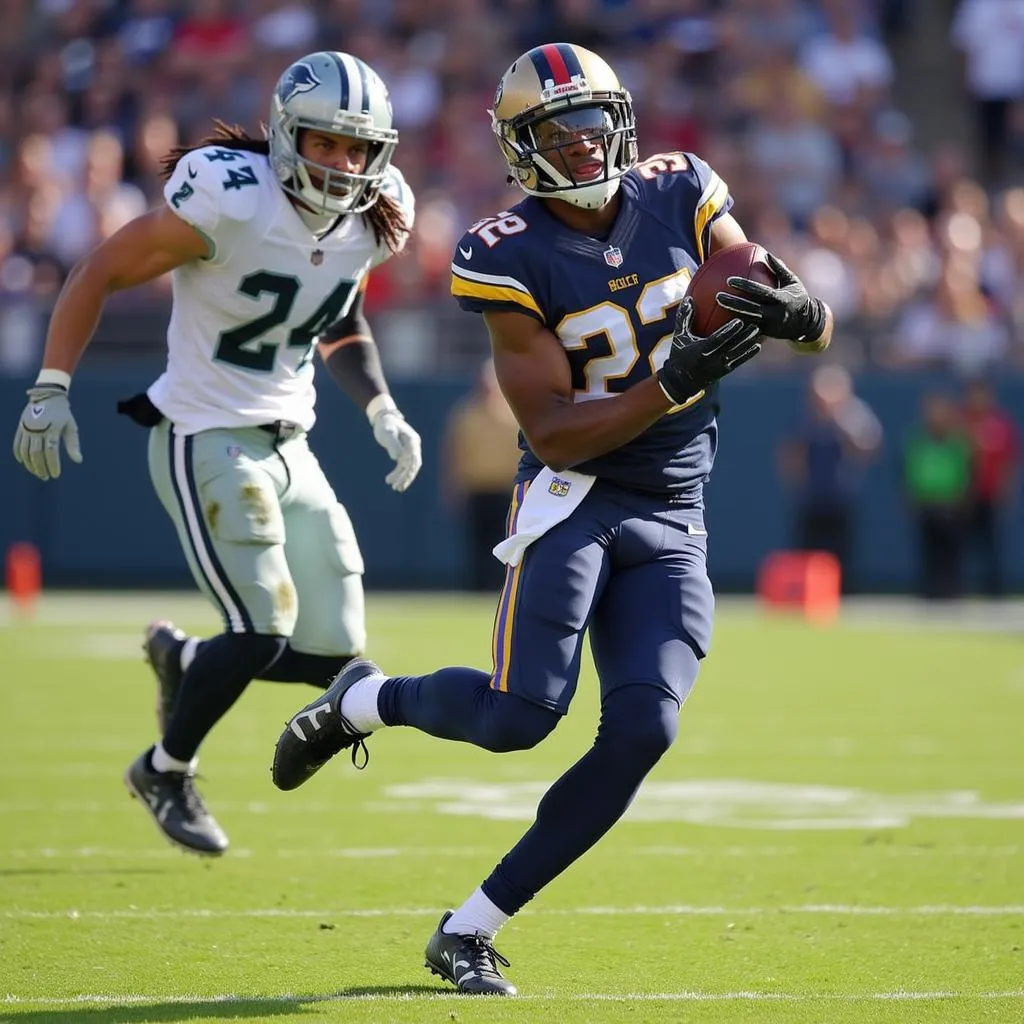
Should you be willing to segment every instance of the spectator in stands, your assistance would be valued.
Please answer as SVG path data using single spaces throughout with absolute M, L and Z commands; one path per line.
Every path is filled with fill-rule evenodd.
M 174 35 L 175 20 L 172 0 L 132 0 L 117 33 L 116 37 L 127 62 L 133 66 L 145 66 L 168 48 Z
M 799 550 L 831 552 L 840 562 L 844 591 L 855 589 L 852 577 L 856 503 L 865 468 L 878 452 L 882 441 L 882 427 L 869 406 L 854 393 L 850 375 L 844 367 L 830 364 L 816 369 L 810 379 L 808 416 L 795 433 L 784 441 L 779 453 L 781 476 L 796 492 L 795 545 Z
M 198 75 L 211 65 L 232 69 L 241 68 L 250 52 L 250 37 L 245 22 L 235 14 L 228 0 L 190 0 L 186 16 L 177 26 L 170 52 L 171 65 L 176 75 L 185 80 Z
M 887 212 L 903 208 L 920 209 L 926 200 L 929 187 L 929 176 L 926 160 L 912 145 L 913 131 L 909 118 L 899 110 L 889 108 L 879 112 L 873 120 L 873 135 L 870 144 L 860 157 L 858 172 L 873 206 Z
M 841 174 L 840 152 L 833 136 L 823 125 L 802 114 L 797 98 L 787 92 L 776 94 L 752 129 L 749 139 L 750 158 L 755 168 L 771 183 L 770 196 L 773 202 L 779 205 L 798 227 L 806 226 L 816 209 L 827 202 L 837 184 Z
M 964 402 L 964 424 L 972 444 L 973 468 L 965 540 L 968 550 L 975 548 L 982 559 L 983 591 L 994 598 L 1004 593 L 1002 565 L 1005 552 L 1003 530 L 1006 511 L 1015 499 L 1016 471 L 1019 460 L 1019 440 L 1017 428 L 1011 417 L 999 407 L 992 389 L 985 380 L 977 379 L 967 385 Z
M 970 495 L 972 472 L 972 452 L 970 440 L 963 431 L 956 404 L 945 394 L 929 393 L 922 399 L 921 424 L 906 441 L 903 454 L 904 493 L 917 534 L 919 567 L 919 593 L 925 599 L 947 599 L 962 594 L 962 561 L 964 546 L 966 516 Z
M 885 95 L 893 75 L 892 61 L 883 44 L 861 29 L 855 4 L 847 0 L 827 0 L 822 6 L 828 20 L 828 31 L 812 39 L 803 51 L 801 62 L 804 69 L 816 83 L 830 103 L 838 107 L 847 107 L 858 104 L 870 107 L 877 105 Z
M 163 156 L 180 144 L 177 121 L 155 103 L 152 108 L 144 112 L 140 118 L 137 129 L 131 141 L 131 149 L 128 158 L 131 169 L 128 176 L 132 183 L 144 191 L 150 204 L 155 204 L 160 197 L 159 172 Z
M 749 29 L 752 37 L 768 50 L 793 52 L 819 29 L 818 19 L 812 7 L 801 0 L 752 0 L 746 6 L 745 15 L 749 22 Z
M 969 376 L 984 372 L 1011 354 L 1011 336 L 1007 323 L 980 288 L 978 260 L 965 252 L 947 252 L 939 280 L 931 294 L 911 304 L 901 316 L 892 345 L 884 359 L 892 368 L 947 368 Z M 974 222 L 964 221 L 959 225 L 953 225 L 953 231 L 976 233 L 980 243 L 980 230 Z
M 492 554 L 493 547 L 504 538 L 511 493 L 519 462 L 518 425 L 498 385 L 492 360 L 488 358 L 480 367 L 475 390 L 453 409 L 448 420 L 445 436 L 444 478 L 446 505 L 463 517 L 471 588 L 480 592 L 500 590 L 506 569 Z
M 248 0 L 248 14 L 251 20 L 253 41 L 265 51 L 308 52 L 315 47 L 318 24 L 316 15 L 311 4 L 298 0 Z
M 266 54 L 340 44 L 381 68 L 394 97 L 396 123 L 407 141 L 407 179 L 416 193 L 448 196 L 456 231 L 516 199 L 489 165 L 497 156 L 490 137 L 491 71 L 539 40 L 561 36 L 614 53 L 643 125 L 648 150 L 690 149 L 707 158 L 742 200 L 744 223 L 782 225 L 789 257 L 820 278 L 846 308 L 839 324 L 847 362 L 874 361 L 907 305 L 936 284 L 934 268 L 921 280 L 919 255 L 939 242 L 954 213 L 976 218 L 983 237 L 977 273 L 979 290 L 1003 323 L 971 328 L 987 337 L 983 344 L 954 347 L 970 356 L 962 372 L 1013 358 L 1020 348 L 1006 332 L 1024 336 L 1024 270 L 1013 217 L 979 218 L 964 180 L 973 154 L 951 138 L 925 169 L 913 142 L 920 133 L 892 108 L 893 64 L 884 31 L 897 25 L 909 45 L 914 21 L 933 6 L 899 0 L 503 0 L 149 0 L 21 2 L 6 7 L 0 54 L 0 213 L 36 266 L 54 266 L 66 274 L 76 253 L 97 243 L 113 218 L 90 216 L 78 200 L 93 134 L 115 133 L 125 150 L 124 180 L 154 202 L 159 196 L 155 161 L 174 144 L 194 141 L 211 108 L 255 133 L 273 80 Z M 1023 0 L 975 0 L 964 4 L 950 40 L 964 47 L 971 74 L 1015 97 L 1024 60 L 1013 61 Z M 390 302 L 438 308 L 450 302 L 435 246 L 414 243 L 394 268 Z M 917 207 L 936 231 L 908 264 L 891 249 Z M 28 135 L 40 135 L 49 148 L 38 182 L 21 182 L 18 153 Z M 439 361 L 476 359 L 467 325 L 441 333 Z M 814 224 L 819 209 L 831 209 L 847 220 L 836 245 L 819 237 Z M 169 288 L 160 280 L 134 297 L 165 312 Z M 769 373 L 791 367 L 795 357 L 779 348 L 752 372 Z M 911 367 L 920 361 L 901 341 L 892 359 Z M 1007 100 L 983 101 L 989 126 Z M 25 239 L 30 208 L 35 210 L 31 243 Z
M 1019 0 L 962 0 L 957 10 L 951 32 L 952 42 L 964 53 L 964 76 L 966 87 L 975 107 L 977 137 L 981 150 L 983 171 L 989 183 L 998 183 L 1005 176 L 1012 104 L 1024 98 L 1024 4 Z

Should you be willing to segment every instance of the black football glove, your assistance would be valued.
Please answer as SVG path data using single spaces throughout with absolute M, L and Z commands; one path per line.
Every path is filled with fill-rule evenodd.
M 677 404 L 682 404 L 715 381 L 723 377 L 754 356 L 761 350 L 758 327 L 734 318 L 707 337 L 701 337 L 691 332 L 691 322 L 694 310 L 692 297 L 687 297 L 681 302 L 677 312 L 674 332 L 668 357 L 657 374 L 660 385 L 668 397 Z
M 749 324 L 756 324 L 761 333 L 770 337 L 797 342 L 813 342 L 820 337 L 826 325 L 826 310 L 823 301 L 811 297 L 803 283 L 780 259 L 769 253 L 765 256 L 780 285 L 776 288 L 742 277 L 729 277 L 727 281 L 730 287 L 744 294 L 740 296 L 725 292 L 718 292 L 716 298 L 719 305 Z

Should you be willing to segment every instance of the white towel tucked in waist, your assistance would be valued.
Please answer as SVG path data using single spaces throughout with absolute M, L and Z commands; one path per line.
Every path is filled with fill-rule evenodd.
M 595 480 L 596 476 L 570 471 L 556 473 L 545 466 L 532 482 L 519 509 L 513 534 L 494 547 L 493 554 L 501 561 L 512 566 L 518 565 L 527 547 L 554 526 L 567 518 L 579 505 L 586 496 Z

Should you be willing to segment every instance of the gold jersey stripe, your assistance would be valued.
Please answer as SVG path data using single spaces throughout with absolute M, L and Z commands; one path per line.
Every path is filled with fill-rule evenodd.
M 507 692 L 511 658 L 512 638 L 521 571 L 525 558 L 525 554 L 517 566 L 507 568 L 505 583 L 498 604 L 492 639 L 493 670 L 490 687 Z M 530 486 L 529 481 L 515 485 L 507 525 L 507 536 L 511 536 L 515 531 L 520 508 Z
M 529 293 L 520 291 L 514 288 L 487 284 L 472 281 L 453 275 L 451 286 L 451 295 L 456 296 L 462 296 L 498 302 L 512 302 L 532 311 L 543 320 L 543 315 L 538 304 Z
M 719 178 L 717 183 L 710 195 L 695 211 L 695 237 L 699 262 L 703 263 L 706 257 L 704 242 L 704 232 L 717 213 L 721 211 L 727 200 L 729 192 L 727 184 Z

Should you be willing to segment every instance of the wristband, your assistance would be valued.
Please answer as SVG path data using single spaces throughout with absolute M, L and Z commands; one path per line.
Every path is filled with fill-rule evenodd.
M 40 370 L 35 382 L 36 386 L 43 385 L 56 385 L 62 387 L 65 391 L 69 390 L 71 381 L 71 375 L 63 370 L 48 368 L 44 368 Z
M 379 413 L 383 411 L 397 411 L 398 407 L 391 395 L 387 393 L 383 393 L 377 395 L 368 402 L 365 411 L 368 419 L 371 425 Z
M 659 387 L 666 399 L 670 401 L 673 406 L 681 404 L 668 390 L 665 386 L 660 376 L 656 375 L 656 379 Z
M 796 344 L 811 345 L 816 344 L 824 332 L 827 321 L 827 315 L 824 303 L 820 299 L 810 298 L 810 308 L 806 315 L 807 329 L 801 337 L 793 340 Z

